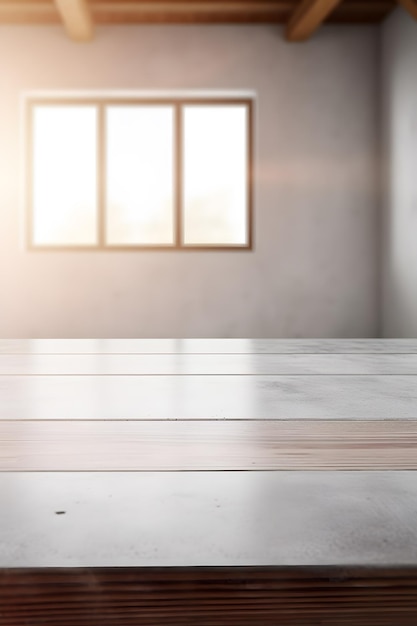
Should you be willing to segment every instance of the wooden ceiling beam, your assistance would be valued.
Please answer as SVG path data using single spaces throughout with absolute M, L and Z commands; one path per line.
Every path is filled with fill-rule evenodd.
M 297 0 L 201 0 L 180 1 L 176 0 L 154 1 L 134 0 L 91 0 L 87 3 L 90 9 L 90 18 L 94 24 L 172 23 L 260 23 L 283 24 L 288 23 L 297 5 Z M 35 24 L 56 24 L 62 21 L 54 0 L 0 0 L 0 23 Z M 347 2 L 342 2 L 329 16 L 329 21 L 336 23 L 378 23 L 396 6 L 395 0 L 351 0 Z M 66 0 L 67 4 L 79 1 L 77 0 Z
M 415 0 L 398 0 L 399 4 L 416 20 L 417 20 L 417 1 Z
M 286 39 L 293 42 L 300 41 L 304 41 L 310 37 L 337 6 L 342 0 L 301 0 L 290 19 L 286 29 Z
M 87 0 L 55 0 L 56 7 L 60 15 L 65 28 L 70 38 L 76 41 L 90 41 L 93 37 L 93 22 Z
M 155 0 L 151 1 L 135 0 L 127 1 L 115 0 L 87 2 L 83 0 L 82 4 L 89 9 L 90 16 L 95 24 L 128 23 L 235 23 L 267 22 L 274 23 L 285 23 L 294 8 L 294 0 L 234 0 L 222 2 L 210 0 L 166 1 Z M 80 0 L 55 0 L 55 5 L 52 1 L 44 0 L 0 0 L 0 23 L 55 23 L 60 20 L 57 9 L 61 4 L 67 6 Z
M 185 2 L 177 1 L 133 1 L 114 0 L 106 2 L 91 2 L 91 9 L 94 19 L 99 23 L 193 23 L 216 22 L 220 23 L 247 22 L 284 22 L 294 7 L 294 0 L 239 0 L 225 1 L 189 0 Z
M 41 1 L 37 2 L 20 2 L 9 0 L 8 2 L 0 1 L 0 23 L 5 24 L 53 24 L 60 22 L 60 17 L 56 8 L 52 2 Z

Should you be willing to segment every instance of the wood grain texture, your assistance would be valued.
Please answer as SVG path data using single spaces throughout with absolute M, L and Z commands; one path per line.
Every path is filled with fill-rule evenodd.
M 416 626 L 417 620 L 417 489 L 416 470 L 417 418 L 416 340 L 89 340 L 19 340 L 0 343 L 0 626 L 161 626 L 380 626 Z
M 0 354 L 192 354 L 312 354 L 417 354 L 417 339 L 243 339 L 207 339 L 148 339 L 123 338 L 119 339 L 0 339 Z
M 164 569 L 123 569 L 0 571 L 0 610 L 2 617 L 1 626 L 43 626 L 50 624 L 65 626 L 175 626 L 195 625 L 208 626 L 312 626 L 414 626 L 417 622 L 417 576 L 414 568 L 293 568 L 277 567 L 236 569 L 232 568 Z
M 417 470 L 417 421 L 306 421 L 218 421 L 186 422 L 182 421 L 164 422 L 45 422 L 0 422 L 0 471 L 148 471 L 243 470 L 247 471 L 264 470 Z
M 417 564 L 417 483 L 414 472 L 333 472 L 216 472 L 137 472 L 0 473 L 0 568 L 63 567 L 176 567 L 319 566 L 388 566 Z
M 0 354 L 0 376 L 161 376 L 225 376 L 234 375 L 247 376 L 300 375 L 304 376 L 329 375 L 417 375 L 417 354 L 295 354 L 183 354 L 64 354 L 60 355 L 48 354 Z
M 33 419 L 37 420 L 64 419 L 82 420 L 133 419 L 322 419 L 417 419 L 417 376 L 262 376 L 231 376 L 224 376 L 41 376 L 0 376 L 0 420 Z

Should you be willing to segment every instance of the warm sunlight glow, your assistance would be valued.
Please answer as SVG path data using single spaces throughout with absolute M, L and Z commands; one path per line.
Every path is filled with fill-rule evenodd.
M 32 184 L 31 192 L 33 244 L 39 246 L 89 246 L 97 248 L 151 246 L 247 246 L 249 223 L 248 164 L 249 130 L 249 108 L 244 102 L 176 101 L 116 100 L 110 102 L 94 101 L 59 103 L 55 101 L 33 103 Z
M 190 105 L 183 108 L 184 122 L 184 240 L 185 244 L 243 245 L 247 243 L 246 225 L 247 215 L 247 108 L 243 106 L 220 106 Z
M 82 245 L 95 244 L 97 239 L 97 227 L 96 223 L 97 209 L 97 136 L 96 108 L 92 106 L 66 106 L 40 105 L 34 107 L 33 128 L 33 243 L 37 245 Z
M 173 106 L 109 106 L 107 112 L 107 242 L 111 244 L 127 245 L 142 244 L 172 244 L 174 240 L 174 187 Z

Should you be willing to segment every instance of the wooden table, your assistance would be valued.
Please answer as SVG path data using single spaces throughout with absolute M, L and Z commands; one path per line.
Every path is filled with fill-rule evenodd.
M 0 626 L 201 626 L 417 626 L 417 340 L 168 340 L 0 340 Z

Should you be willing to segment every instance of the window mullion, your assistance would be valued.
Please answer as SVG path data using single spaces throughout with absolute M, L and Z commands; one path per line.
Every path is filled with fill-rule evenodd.
M 97 207 L 98 211 L 97 218 L 97 227 L 98 231 L 97 244 L 99 248 L 104 248 L 106 244 L 106 157 L 106 135 L 105 112 L 105 105 L 101 103 L 97 105 L 97 122 L 98 126 L 97 131 L 97 174 L 98 196 Z
M 176 227 L 175 238 L 175 246 L 178 248 L 182 247 L 183 243 L 183 175 L 183 123 L 182 106 L 178 102 L 175 106 L 175 223 Z

